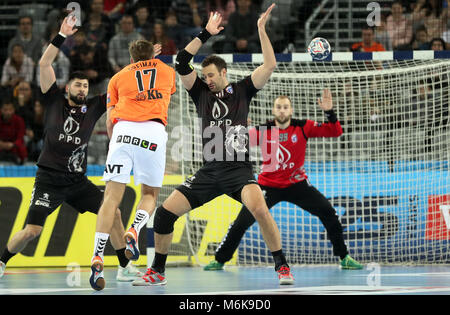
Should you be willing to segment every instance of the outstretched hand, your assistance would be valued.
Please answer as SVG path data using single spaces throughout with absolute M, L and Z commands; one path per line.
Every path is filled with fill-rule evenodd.
M 155 44 L 153 45 L 154 49 L 154 57 L 155 57 L 161 54 L 162 49 L 162 45 L 160 44 Z
M 324 89 L 322 93 L 322 97 L 320 98 L 318 98 L 318 103 L 320 107 L 323 111 L 328 111 L 332 109 L 333 108 L 332 95 L 330 90 L 328 89 Z
M 67 36 L 70 36 L 74 34 L 78 29 L 73 27 L 76 25 L 77 19 L 75 15 L 74 14 L 69 14 L 63 21 L 60 30 L 61 33 Z
M 220 13 L 216 12 L 211 12 L 210 15 L 209 20 L 205 28 L 212 36 L 219 34 L 224 28 L 225 27 L 221 26 L 223 19 L 222 15 Z
M 258 28 L 264 28 L 267 22 L 270 17 L 270 14 L 274 7 L 275 7 L 275 3 L 273 3 L 265 12 L 261 14 L 260 18 L 258 20 L 257 24 Z

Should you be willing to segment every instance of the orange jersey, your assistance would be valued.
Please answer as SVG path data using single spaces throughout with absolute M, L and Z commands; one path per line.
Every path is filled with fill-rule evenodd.
M 141 61 L 127 66 L 112 77 L 108 85 L 107 104 L 107 108 L 114 106 L 110 113 L 110 119 L 114 124 L 119 120 L 135 121 L 138 122 L 154 119 L 160 119 L 166 126 L 168 108 L 172 94 L 176 92 L 175 79 L 176 75 L 175 70 L 158 59 L 150 59 L 152 60 Z

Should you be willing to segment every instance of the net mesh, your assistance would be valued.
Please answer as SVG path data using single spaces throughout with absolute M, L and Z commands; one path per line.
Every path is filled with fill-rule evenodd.
M 362 262 L 374 261 L 388 263 L 441 263 L 449 261 L 448 225 L 443 225 L 450 184 L 448 169 L 450 135 L 448 117 L 450 60 L 398 60 L 393 61 L 305 62 L 279 63 L 269 82 L 252 101 L 250 117 L 254 125 L 270 120 L 273 100 L 279 95 L 289 95 L 294 108 L 294 118 L 309 119 L 321 122 L 326 120 L 316 101 L 323 89 L 328 88 L 332 90 L 335 110 L 345 133 L 339 138 L 318 138 L 308 140 L 305 167 L 311 183 L 330 200 L 337 212 L 344 229 L 344 236 L 351 255 Z M 280 229 L 283 248 L 291 264 L 336 262 L 326 232 L 318 218 L 287 202 L 281 202 L 270 210 Z M 179 88 L 182 117 L 180 121 L 185 128 L 184 146 L 191 149 L 180 162 L 184 175 L 193 174 L 201 165 L 201 137 L 194 123 L 196 116 L 195 107 L 184 89 Z M 271 255 L 262 238 L 258 225 L 254 224 L 244 236 L 237 254 L 237 263 L 244 265 L 266 264 L 271 262 Z M 197 251 L 194 255 L 199 263 L 207 262 L 227 230 L 206 228 L 206 238 L 211 241 L 202 249 L 202 238 L 197 236 L 190 239 Z M 260 64 L 252 63 L 229 63 L 228 81 L 235 82 L 250 74 Z M 231 205 L 217 204 L 210 211 L 220 212 L 221 219 L 228 223 L 233 222 L 241 206 L 233 203 Z M 255 149 L 251 156 L 256 167 L 260 166 L 260 154 Z M 191 235 L 200 229 L 191 223 Z M 196 216 L 194 210 L 189 216 Z

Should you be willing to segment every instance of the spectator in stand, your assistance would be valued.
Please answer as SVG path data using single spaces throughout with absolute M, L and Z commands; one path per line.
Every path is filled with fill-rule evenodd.
M 100 49 L 96 49 L 88 45 L 80 46 L 71 60 L 71 68 L 70 72 L 81 71 L 89 78 L 89 97 L 105 93 L 109 79 L 112 75 L 112 71 L 111 66 L 107 59 L 100 53 Z
M 434 38 L 438 38 L 442 37 L 443 33 L 447 28 L 447 24 L 450 16 L 448 4 L 450 3 L 450 0 L 418 0 L 412 15 L 414 21 L 417 21 L 426 27 L 428 37 L 428 41 Z M 447 5 L 444 8 L 444 2 Z
M 390 41 L 389 34 L 387 31 L 386 26 L 386 16 L 382 15 L 380 20 L 380 24 L 379 25 L 375 27 L 375 41 L 376 41 L 383 45 L 383 46 L 386 50 L 391 51 L 392 49 L 392 42 Z
M 13 100 L 15 107 L 15 114 L 23 118 L 27 128 L 31 123 L 33 119 L 34 113 L 34 106 L 35 96 L 36 92 L 34 91 L 33 87 L 30 83 L 25 81 L 21 81 L 16 87 L 13 92 Z
M 403 12 L 403 6 L 401 1 L 394 1 L 391 6 L 391 15 L 389 15 L 386 21 L 386 28 L 390 39 L 392 44 L 393 50 L 400 50 L 411 49 L 410 44 L 412 40 L 412 24 L 411 20 L 406 17 Z
M 103 12 L 108 16 L 110 20 L 114 23 L 119 20 L 125 12 L 125 8 L 126 0 L 108 0 L 104 2 Z
M 129 15 L 124 15 L 120 22 L 120 32 L 114 36 L 111 40 L 109 44 L 108 53 L 108 59 L 115 73 L 119 72 L 124 66 L 129 65 L 130 61 L 129 47 L 129 43 L 136 40 L 143 39 L 143 36 L 136 31 L 134 27 L 134 21 L 133 16 Z
M 190 42 L 190 38 L 185 37 L 183 34 L 183 28 L 180 24 L 179 26 L 177 16 L 173 9 L 169 9 L 165 18 L 166 33 L 168 37 L 173 39 L 177 47 L 177 49 L 181 50 L 182 49 Z
M 26 144 L 28 155 L 28 161 L 37 161 L 40 154 L 42 150 L 43 144 L 44 122 L 44 108 L 38 99 L 34 104 L 34 113 L 33 118 L 30 125 L 26 129 L 26 136 L 27 140 Z
M 206 12 L 216 12 L 216 11 L 221 14 L 223 21 L 222 25 L 225 26 L 229 23 L 228 22 L 229 17 L 236 9 L 235 1 L 233 0 L 207 0 L 206 3 Z
M 106 14 L 103 13 L 103 0 L 92 0 L 89 11 L 85 20 L 82 24 L 85 32 L 87 41 L 91 44 L 96 45 L 100 48 L 102 48 L 101 53 L 107 53 L 108 44 L 115 32 L 114 29 L 114 25 Z
M 448 30 L 443 33 L 443 39 L 446 43 L 446 50 L 450 50 L 450 27 Z
M 412 44 L 412 49 L 415 50 L 428 50 L 430 42 L 429 42 L 427 33 L 427 29 L 422 25 L 416 30 Z
M 177 48 L 174 41 L 170 38 L 169 38 L 165 32 L 165 26 L 163 22 L 158 20 L 154 24 L 153 31 L 153 35 L 149 41 L 153 44 L 160 44 L 162 47 L 160 55 L 175 55 L 177 52 Z
M 13 45 L 10 57 L 6 61 L 4 65 L 1 80 L 1 85 L 8 88 L 14 88 L 19 82 L 23 80 L 27 82 L 33 82 L 34 64 L 33 60 L 24 53 L 24 47 L 20 44 L 17 43 Z
M 27 150 L 24 142 L 25 128 L 25 124 L 23 118 L 15 114 L 15 108 L 13 102 L 10 100 L 3 100 L 0 110 L 0 160 L 5 161 L 10 161 L 20 165 L 23 164 L 27 156 Z
M 384 46 L 380 43 L 374 40 L 375 36 L 374 29 L 371 27 L 367 26 L 363 28 L 362 33 L 362 41 L 360 42 L 354 43 L 351 47 L 351 51 L 370 52 L 381 51 L 385 51 L 385 50 Z
M 253 10 L 251 10 L 252 2 L 251 0 L 237 0 L 237 10 L 229 16 L 228 26 L 225 29 L 225 43 L 223 49 L 223 53 L 231 53 L 235 52 L 242 53 L 256 53 L 260 52 L 259 37 L 257 28 L 258 14 Z
M 206 10 L 204 2 L 200 0 L 172 0 L 171 8 L 176 14 L 178 23 L 181 27 L 182 32 L 183 36 L 190 40 L 197 36 L 202 29 L 206 20 Z
M 43 44 L 43 40 L 33 35 L 33 21 L 32 17 L 28 16 L 24 16 L 19 18 L 19 23 L 17 35 L 10 40 L 8 46 L 8 54 L 11 55 L 13 47 L 17 44 L 19 44 L 23 47 L 24 53 L 32 59 L 35 64 L 39 61 L 41 54 L 41 49 Z
M 144 3 L 139 3 L 141 4 L 138 4 L 135 10 L 135 27 L 136 31 L 142 35 L 146 40 L 149 40 L 152 34 L 152 32 L 153 26 L 151 21 L 154 20 L 153 16 L 151 17 L 149 13 L 149 9 L 148 4 Z
M 430 41 L 429 45 L 429 49 L 435 51 L 442 51 L 446 49 L 446 45 L 445 41 L 441 38 L 434 38 Z

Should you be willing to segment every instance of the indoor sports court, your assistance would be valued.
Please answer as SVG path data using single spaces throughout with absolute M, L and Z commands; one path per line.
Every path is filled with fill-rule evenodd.
M 258 14 L 276 2 L 268 27 L 278 64 L 268 83 L 251 99 L 248 126 L 261 125 L 273 118 L 274 99 L 287 94 L 292 104 L 292 118 L 313 121 L 316 127 L 325 124 L 327 117 L 317 103 L 325 88 L 331 91 L 334 112 L 344 131 L 340 137 L 309 137 L 303 167 L 292 171 L 292 181 L 306 174 L 308 182 L 324 195 L 336 211 L 349 255 L 364 267 L 359 270 L 342 270 L 321 220 L 293 203 L 281 201 L 269 209 L 280 231 L 282 248 L 295 280 L 294 285 L 280 285 L 273 266 L 273 258 L 265 243 L 257 222 L 246 230 L 232 258 L 220 271 L 205 271 L 241 209 L 241 204 L 226 195 L 220 196 L 176 220 L 166 268 L 167 285 L 143 287 L 116 281 L 118 259 L 110 241 L 106 246 L 104 259 L 106 288 L 95 292 L 88 283 L 97 218 L 93 213 L 80 214 L 65 202 L 48 216 L 41 233 L 9 261 L 0 282 L 0 295 L 147 295 L 216 296 L 369 295 L 450 295 L 450 123 L 449 119 L 450 87 L 450 1 L 388 0 L 376 1 L 352 0 L 291 1 L 287 0 L 230 1 L 230 18 L 246 2 Z M 24 45 L 17 34 L 30 35 L 49 43 L 48 33 L 57 34 L 66 9 L 80 10 L 81 28 L 61 47 L 56 82 L 63 91 L 68 72 L 75 65 L 100 73 L 100 60 L 111 71 L 102 79 L 94 79 L 89 96 L 104 93 L 119 61 L 108 58 L 108 49 L 92 64 L 89 47 L 107 47 L 129 31 L 160 42 L 163 37 L 152 37 L 154 21 L 165 21 L 165 30 L 174 43 L 156 58 L 175 68 L 176 53 L 185 46 L 188 27 L 173 24 L 180 13 L 176 8 L 191 10 L 187 1 L 123 1 L 93 0 L 76 2 L 80 6 L 68 8 L 64 1 L 3 0 L 0 6 L 0 61 L 3 70 L 0 103 L 12 103 L 17 117 L 21 115 L 25 126 L 18 139 L 7 138 L 20 127 L 6 127 L 7 115 L 2 112 L 0 127 L 0 256 L 12 237 L 26 226 L 29 207 L 33 199 L 38 157 L 43 144 L 41 103 L 37 71 L 40 56 L 30 54 L 44 47 L 40 40 L 33 49 Z M 157 202 L 157 207 L 203 165 L 202 131 L 196 108 L 177 73 L 176 87 L 168 111 L 166 165 L 163 183 Z M 237 82 L 249 76 L 265 59 L 260 51 L 229 49 L 227 33 L 210 38 L 191 62 L 195 71 L 201 72 L 201 62 L 210 54 L 220 55 L 227 63 L 227 77 L 230 82 Z M 105 114 L 97 121 L 89 142 L 88 156 L 77 155 L 72 162 L 87 161 L 86 177 L 101 189 L 109 143 Z M 155 252 L 153 216 L 139 235 L 140 258 L 134 263 L 143 273 L 151 266 Z M 122 222 L 127 229 L 133 222 L 142 191 L 132 181 L 126 188 L 120 208 Z M 13 58 L 12 48 L 15 44 L 29 60 L 33 74 L 28 78 L 8 73 Z M 293 168 L 294 154 L 281 145 L 276 149 L 277 171 Z M 251 148 L 250 157 L 256 180 L 261 172 L 264 152 Z M 66 120 L 60 140 L 76 143 L 74 122 Z M 103 11 L 109 22 L 99 34 L 92 27 Z M 27 150 L 9 152 L 4 143 L 16 141 Z M 401 20 L 404 33 L 392 29 L 392 19 Z M 135 18 L 132 31 L 121 20 L 129 15 Z M 198 7 L 200 17 L 212 8 L 206 2 Z M 215 102 L 216 117 L 228 111 Z M 46 205 L 49 197 L 44 194 L 38 201 Z M 296 135 L 282 141 L 299 142 Z M 431 20 L 426 10 L 434 12 L 435 19 Z

